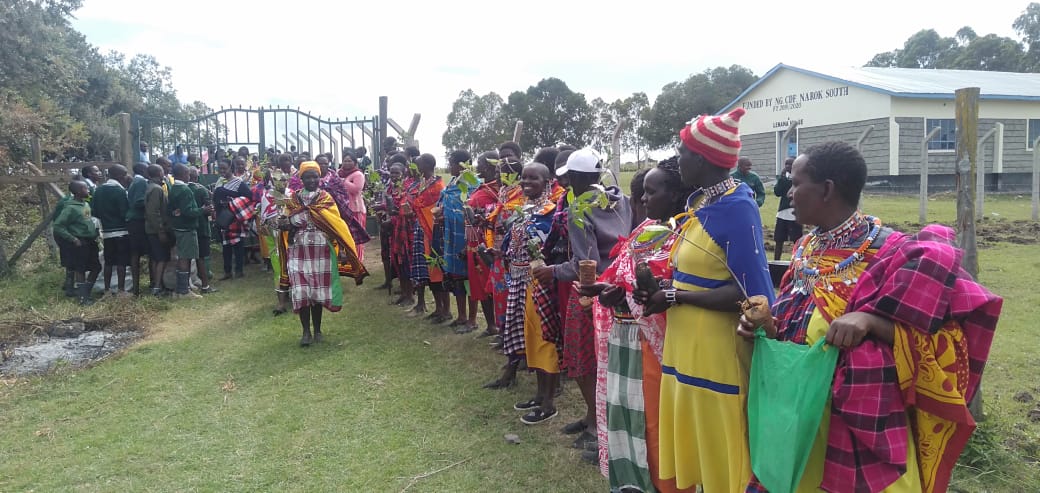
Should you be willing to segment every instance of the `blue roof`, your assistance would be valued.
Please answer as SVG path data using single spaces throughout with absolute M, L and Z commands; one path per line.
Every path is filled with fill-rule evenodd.
M 1040 73 L 1021 73 L 963 70 L 896 68 L 868 67 L 852 67 L 829 70 L 827 74 L 787 65 L 781 63 L 773 67 L 731 102 L 721 109 L 719 113 L 727 111 L 777 72 L 784 69 L 896 97 L 927 99 L 954 99 L 954 94 L 957 89 L 968 87 L 979 87 L 981 100 L 1040 101 Z

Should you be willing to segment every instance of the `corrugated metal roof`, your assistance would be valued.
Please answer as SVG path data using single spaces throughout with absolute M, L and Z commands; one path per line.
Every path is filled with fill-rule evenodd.
M 767 79 L 783 69 L 851 85 L 897 97 L 936 99 L 953 99 L 955 90 L 966 87 L 980 87 L 980 99 L 1032 101 L 1040 101 L 1040 74 L 961 70 L 861 67 L 848 67 L 819 72 L 791 66 L 780 63 L 771 69 L 734 100 L 724 107 L 719 113 L 727 111 Z

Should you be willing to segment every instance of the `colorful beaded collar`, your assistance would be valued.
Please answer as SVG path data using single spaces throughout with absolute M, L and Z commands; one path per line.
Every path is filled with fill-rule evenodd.
M 865 253 L 877 238 L 882 228 L 881 219 L 871 216 L 864 216 L 857 212 L 840 225 L 823 233 L 815 228 L 796 250 L 793 256 L 791 267 L 793 271 L 794 281 L 792 290 L 806 294 L 813 289 L 820 279 L 837 279 L 848 285 L 855 284 L 857 277 L 852 267 L 865 258 Z M 863 223 L 868 223 L 870 228 L 864 240 L 854 252 L 835 265 L 818 268 L 818 261 L 812 257 L 813 253 L 832 247 L 849 238 Z M 832 286 L 828 283 L 828 290 L 833 290 Z

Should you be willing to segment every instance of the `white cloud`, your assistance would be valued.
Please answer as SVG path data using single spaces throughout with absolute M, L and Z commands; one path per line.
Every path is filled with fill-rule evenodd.
M 443 156 L 440 138 L 453 100 L 467 87 L 481 93 L 493 90 L 503 95 L 528 87 L 547 75 L 559 77 L 590 100 L 598 96 L 610 100 L 638 91 L 646 91 L 652 100 L 662 85 L 714 66 L 741 64 L 760 74 L 779 62 L 811 68 L 861 65 L 876 53 L 900 47 L 908 36 L 925 27 L 950 36 L 961 26 L 970 25 L 980 34 L 1012 35 L 1011 24 L 1027 4 L 1022 0 L 993 0 L 983 9 L 966 0 L 908 2 L 888 0 L 857 4 L 817 0 L 786 2 L 668 2 L 661 0 L 603 3 L 530 0 L 522 2 L 474 1 L 297 1 L 189 0 L 161 3 L 120 0 L 86 0 L 76 25 L 94 45 L 131 54 L 148 53 L 173 69 L 173 83 L 182 101 L 200 100 L 211 106 L 287 104 L 324 115 L 369 116 L 378 113 L 378 96 L 390 97 L 390 116 L 404 125 L 415 112 L 423 114 L 417 137 L 427 151 Z

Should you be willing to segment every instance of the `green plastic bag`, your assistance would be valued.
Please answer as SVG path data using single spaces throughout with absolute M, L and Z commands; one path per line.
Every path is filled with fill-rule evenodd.
M 773 340 L 766 337 L 763 329 L 758 329 L 756 336 L 749 380 L 748 411 L 749 442 L 752 469 L 760 483 L 772 493 L 789 493 L 795 491 L 801 479 L 823 416 L 824 409 L 830 393 L 838 352 L 837 348 L 826 346 L 823 338 L 811 346 Z

